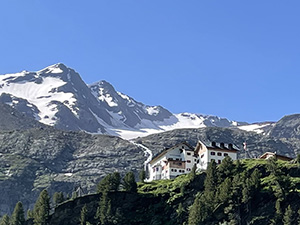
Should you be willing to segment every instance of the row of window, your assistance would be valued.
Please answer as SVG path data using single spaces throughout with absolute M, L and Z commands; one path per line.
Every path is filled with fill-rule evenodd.
M 179 169 L 178 172 L 180 173 L 184 173 L 186 171 L 184 170 Z M 171 169 L 171 172 L 177 172 L 177 169 Z
M 175 172 L 184 173 L 185 171 L 186 170 L 178 169 L 180 170 L 175 169 L 171 169 L 171 172 Z M 189 168 L 186 169 L 187 171 L 191 171 L 191 169 Z M 168 173 L 168 170 L 166 170 L 165 173 Z M 153 171 L 154 172 L 155 172 L 154 168 Z M 157 169 L 157 171 L 158 171 L 158 170 Z
M 222 153 L 221 152 L 217 152 L 217 156 L 222 156 Z M 216 155 L 216 152 L 210 152 L 211 155 Z M 223 153 L 224 156 L 228 156 L 228 153 Z M 201 158 L 202 158 L 202 157 L 201 156 Z

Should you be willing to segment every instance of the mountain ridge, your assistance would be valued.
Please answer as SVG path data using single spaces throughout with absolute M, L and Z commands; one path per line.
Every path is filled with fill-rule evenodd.
M 199 114 L 187 113 L 174 114 L 161 106 L 149 106 L 137 101 L 131 97 L 114 89 L 112 85 L 106 81 L 99 81 L 89 85 L 86 84 L 75 70 L 66 66 L 62 63 L 58 63 L 35 72 L 23 71 L 19 73 L 0 75 L 0 102 L 8 104 L 23 113 L 28 115 L 42 123 L 53 126 L 59 129 L 68 130 L 82 130 L 92 133 L 107 134 L 116 135 L 128 139 L 169 130 L 181 128 L 194 128 L 211 126 L 222 127 L 234 127 L 240 125 L 244 125 L 247 123 L 233 121 L 215 116 L 208 116 Z

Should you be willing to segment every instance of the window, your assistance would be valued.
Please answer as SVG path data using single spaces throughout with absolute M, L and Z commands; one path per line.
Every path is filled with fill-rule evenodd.
M 218 156 L 222 156 L 222 153 L 218 152 L 217 154 Z
M 191 163 L 191 160 L 187 160 L 187 163 Z
M 218 164 L 221 164 L 221 160 L 218 160 Z
M 202 159 L 204 156 L 204 154 L 202 154 L 201 157 Z
M 156 170 L 157 171 L 160 169 L 157 167 Z
M 214 155 L 215 155 L 215 152 L 212 152 L 209 154 Z
M 195 163 L 197 160 L 198 159 L 194 159 Z
M 177 169 L 174 169 L 174 172 L 177 172 Z
M 228 153 L 224 153 L 224 156 L 228 156 Z
M 188 153 L 186 154 L 190 156 L 192 154 L 190 152 L 186 152 Z
M 166 173 L 168 173 L 168 170 L 166 170 Z
M 187 168 L 187 171 L 191 171 L 191 169 L 189 168 Z
M 174 170 L 175 169 L 171 169 L 172 173 Z
M 176 157 L 176 161 L 179 161 L 181 159 L 177 158 Z

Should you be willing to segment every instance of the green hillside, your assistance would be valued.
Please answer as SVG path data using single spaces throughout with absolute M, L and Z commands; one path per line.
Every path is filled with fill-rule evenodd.
M 69 200 L 58 205 L 48 219 L 49 224 L 57 225 L 94 224 L 136 224 L 155 225 L 187 224 L 191 225 L 202 224 L 281 224 L 299 224 L 300 214 L 300 164 L 273 160 L 258 160 L 250 159 L 233 162 L 228 158 L 219 165 L 211 163 L 206 172 L 192 173 L 180 176 L 173 180 L 154 181 L 150 183 L 137 183 L 137 190 L 126 191 L 122 189 L 127 185 L 107 186 L 113 183 L 102 182 L 98 187 L 99 193 Z M 33 220 L 29 220 L 26 224 L 31 224 Z

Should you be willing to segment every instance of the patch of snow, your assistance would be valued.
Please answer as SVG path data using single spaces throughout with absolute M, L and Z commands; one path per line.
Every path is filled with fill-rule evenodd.
M 251 131 L 255 132 L 259 134 L 261 134 L 265 131 L 261 128 L 263 128 L 267 126 L 271 125 L 271 123 L 266 123 L 262 124 L 252 124 L 248 125 L 238 126 L 239 129 L 247 131 Z
M 99 100 L 104 101 L 111 107 L 114 107 L 119 105 L 115 102 L 114 102 L 112 97 L 108 94 L 104 95 L 100 95 L 99 97 Z
M 76 101 L 72 93 L 60 92 L 52 92 L 52 90 L 62 86 L 67 83 L 58 78 L 54 77 L 47 77 L 43 78 L 42 83 L 38 84 L 33 81 L 29 81 L 21 84 L 12 82 L 8 85 L 4 80 L 2 76 L 0 76 L 0 94 L 4 93 L 4 92 L 15 96 L 21 98 L 26 99 L 31 104 L 36 106 L 40 110 L 39 116 L 42 123 L 50 125 L 55 125 L 55 114 L 58 112 L 57 105 L 52 103 L 52 101 L 57 101 L 61 102 L 67 106 L 76 116 L 78 112 L 72 108 L 75 105 Z
M 117 92 L 120 97 L 127 101 L 126 103 L 128 107 L 133 107 L 137 105 L 137 101 L 136 103 L 133 99 L 126 95 L 120 92 Z M 140 104 L 139 106 L 141 106 Z
M 154 115 L 154 116 L 158 114 L 159 114 L 160 111 L 159 110 L 157 106 L 153 106 L 155 107 L 145 107 L 145 109 L 149 115 Z
M 51 68 L 49 71 L 49 73 L 53 73 L 58 74 L 59 73 L 63 73 L 63 69 L 62 71 L 61 69 L 57 67 L 55 68 Z
M 129 141 L 133 144 L 143 149 L 144 151 L 145 156 L 148 156 L 145 162 L 144 163 L 144 170 L 146 170 L 148 163 L 152 160 L 153 156 L 153 154 L 151 150 L 145 146 L 141 144 L 136 143 L 133 141 Z
M 64 175 L 69 177 L 73 175 L 73 173 L 65 173 Z

